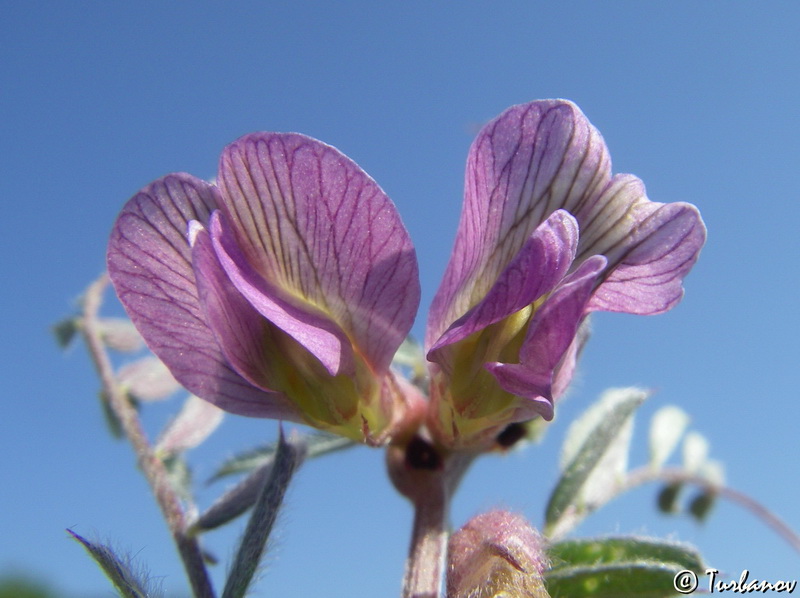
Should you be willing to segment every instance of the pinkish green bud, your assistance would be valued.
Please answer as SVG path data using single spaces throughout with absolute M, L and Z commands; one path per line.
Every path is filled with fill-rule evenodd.
M 447 590 L 446 598 L 493 598 L 498 597 L 531 598 L 549 598 L 542 575 L 548 566 L 544 548 L 544 541 L 535 529 L 521 516 L 505 511 L 497 510 L 474 517 L 451 537 L 449 544 Z

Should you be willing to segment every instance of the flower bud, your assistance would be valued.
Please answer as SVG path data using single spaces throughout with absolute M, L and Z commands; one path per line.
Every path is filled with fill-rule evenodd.
M 531 527 L 523 517 L 506 511 L 498 510 L 476 516 L 452 536 L 449 543 L 448 561 L 447 598 L 486 598 L 503 597 L 526 598 L 550 598 L 544 583 L 543 574 L 548 565 L 544 549 L 544 541 L 535 529 Z

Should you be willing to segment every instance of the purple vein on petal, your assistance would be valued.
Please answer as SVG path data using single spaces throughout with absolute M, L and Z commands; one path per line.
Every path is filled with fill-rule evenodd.
M 492 363 L 485 366 L 497 379 L 501 387 L 508 392 L 526 398 L 545 397 L 551 405 L 554 398 L 552 390 L 553 375 L 572 345 L 586 312 L 586 308 L 597 280 L 606 265 L 606 260 L 601 256 L 594 256 L 579 266 L 575 272 L 567 276 L 536 313 L 531 323 L 521 349 L 519 364 Z M 543 404 L 536 403 L 535 410 L 547 419 L 552 418 L 552 411 L 541 411 Z
M 661 204 L 650 202 L 649 208 L 636 224 L 622 253 L 616 256 L 616 261 L 595 293 L 590 306 L 591 310 L 617 311 L 646 315 L 662 314 L 679 302 L 683 295 L 682 281 L 696 261 L 706 238 L 706 230 L 698 211 L 693 205 L 682 203 Z
M 221 209 L 244 255 L 255 270 L 264 280 L 327 314 L 346 334 L 375 370 L 382 371 L 387 368 L 395 351 L 410 329 L 419 301 L 419 286 L 416 259 L 409 237 L 393 205 L 376 183 L 353 162 L 334 148 L 302 135 L 258 133 L 244 137 L 227 147 L 221 159 L 219 178 L 223 197 Z
M 320 310 L 308 304 L 304 305 L 299 301 L 260 277 L 237 247 L 235 240 L 223 222 L 224 218 L 218 211 L 212 215 L 210 226 L 215 255 L 231 283 L 248 303 L 248 307 L 268 320 L 300 343 L 322 363 L 331 375 L 353 374 L 355 370 L 351 345 L 343 331 Z
M 192 262 L 197 282 L 199 300 L 204 312 L 206 322 L 214 333 L 217 343 L 227 360 L 236 371 L 252 384 L 268 391 L 269 385 L 266 375 L 267 354 L 266 331 L 267 322 L 239 292 L 231 281 L 220 263 L 208 231 L 195 221 L 190 224 L 190 236 L 192 240 Z
M 562 209 L 555 212 L 534 231 L 526 243 L 501 274 L 482 301 L 453 324 L 434 345 L 429 352 L 429 359 L 436 361 L 435 353 L 442 347 L 459 341 L 471 334 L 505 318 L 528 306 L 553 289 L 568 271 L 574 258 L 578 243 L 578 226 L 574 218 Z
M 108 270 L 118 296 L 150 348 L 167 366 L 178 381 L 191 392 L 231 411 L 247 415 L 258 415 L 262 407 L 264 393 L 255 389 L 228 365 L 204 319 L 198 300 L 186 231 L 189 220 L 205 221 L 217 204 L 216 191 L 210 184 L 186 174 L 172 174 L 156 181 L 134 196 L 124 207 L 113 228 L 107 255 Z
M 468 311 L 489 289 L 499 275 L 522 247 L 534 229 L 558 208 L 574 214 L 593 193 L 602 188 L 610 177 L 610 160 L 602 137 L 575 105 L 561 100 L 535 102 L 512 107 L 484 127 L 471 147 L 467 165 L 464 206 L 451 259 L 431 309 L 425 346 L 430 347 L 453 321 Z

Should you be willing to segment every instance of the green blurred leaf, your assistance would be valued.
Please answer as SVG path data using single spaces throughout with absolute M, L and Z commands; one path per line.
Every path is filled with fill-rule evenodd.
M 108 545 L 92 542 L 82 537 L 71 530 L 67 530 L 70 535 L 81 544 L 100 567 L 118 591 L 122 598 L 153 598 L 162 594 L 152 588 L 146 575 L 132 570 L 130 559 L 119 557 Z
M 659 511 L 665 514 L 673 514 L 679 512 L 678 500 L 683 487 L 682 483 L 678 482 L 665 485 L 658 494 L 657 499 L 657 504 Z
M 548 502 L 545 519 L 545 534 L 552 534 L 562 517 L 581 511 L 581 494 L 596 468 L 601 465 L 597 479 L 606 485 L 618 472 L 619 466 L 627 457 L 627 447 L 630 431 L 630 421 L 635 410 L 647 397 L 647 391 L 634 388 L 607 390 L 594 405 L 570 427 L 562 455 L 563 472 Z M 614 458 L 604 461 L 606 454 Z
M 677 595 L 673 583 L 674 577 L 680 570 L 670 566 L 654 562 L 643 562 L 639 563 L 619 563 L 561 569 L 557 572 L 545 575 L 545 583 L 551 598 L 667 598 Z
M 393 365 L 405 366 L 415 370 L 422 364 L 423 369 L 425 361 L 422 346 L 411 336 L 405 338 L 393 357 Z
M 74 339 L 79 329 L 79 318 L 74 316 L 65 319 L 53 325 L 51 329 L 58 345 L 62 349 L 67 349 Z
M 251 472 L 229 489 L 220 497 L 191 524 L 191 533 L 199 533 L 217 528 L 237 518 L 248 510 L 254 505 L 272 470 L 274 460 L 269 459 L 262 465 Z
M 277 448 L 277 442 L 238 454 L 225 461 L 211 478 L 209 483 L 231 475 L 250 472 L 264 465 L 273 459 Z M 316 432 L 309 434 L 305 434 L 300 437 L 307 447 L 306 460 L 358 445 L 358 443 L 342 437 L 324 432 Z
M 392 367 L 400 371 L 411 383 L 426 391 L 427 381 L 427 362 L 424 355 L 423 347 L 412 337 L 407 336 L 393 357 L 392 363 Z
M 630 537 L 587 538 L 566 540 L 555 543 L 550 546 L 548 553 L 553 563 L 551 570 L 578 565 L 594 565 L 600 563 L 613 563 L 643 560 L 676 564 L 683 569 L 690 569 L 696 572 L 702 572 L 705 567 L 702 557 L 694 547 L 685 544 L 654 538 Z
M 20 573 L 4 574 L 0 579 L 0 598 L 57 598 L 56 592 L 43 583 L 36 579 Z
M 707 519 L 716 503 L 716 494 L 711 492 L 702 492 L 696 496 L 690 501 L 688 509 L 693 518 L 702 523 Z
M 261 561 L 267 540 L 271 532 L 286 491 L 294 473 L 302 463 L 306 449 L 302 440 L 293 440 L 285 441 L 281 430 L 272 468 L 255 504 L 235 557 L 221 598 L 243 598 L 247 593 Z
M 652 466 L 657 469 L 661 468 L 676 448 L 690 421 L 688 414 L 677 406 L 669 405 L 658 410 L 652 418 L 649 434 L 650 461 Z
M 687 569 L 701 575 L 705 568 L 702 559 L 697 551 L 689 546 L 655 539 L 637 538 L 572 539 L 554 544 L 549 552 L 554 566 L 544 575 L 551 598 L 580 598 L 584 597 L 601 598 L 661 598 L 675 595 L 674 578 L 677 573 Z
M 211 480 L 211 482 L 231 474 L 247 472 L 246 476 L 233 487 L 229 489 L 195 520 L 191 527 L 193 533 L 199 533 L 220 527 L 243 514 L 255 504 L 261 490 L 272 471 L 276 452 L 274 444 L 235 457 L 227 462 Z M 307 435 L 299 435 L 295 443 L 302 444 L 306 449 L 305 458 L 321 455 L 357 445 L 354 442 L 331 434 L 321 432 Z
M 108 430 L 112 437 L 116 439 L 122 439 L 124 436 L 124 430 L 121 422 L 112 408 L 109 399 L 104 391 L 100 391 L 100 401 L 103 414 Z
M 162 460 L 167 472 L 168 479 L 174 490 L 185 502 L 193 502 L 192 489 L 192 472 L 187 462 L 179 455 L 172 455 Z

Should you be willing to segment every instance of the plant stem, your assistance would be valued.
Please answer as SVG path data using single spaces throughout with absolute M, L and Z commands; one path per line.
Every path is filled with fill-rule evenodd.
M 105 397 L 114 413 L 121 423 L 124 432 L 133 447 L 138 463 L 148 482 L 170 530 L 185 568 L 195 598 L 214 598 L 215 594 L 197 540 L 186 533 L 187 521 L 180 500 L 169 481 L 167 472 L 162 462 L 154 453 L 141 425 L 137 412 L 123 392 L 117 386 L 114 372 L 98 327 L 98 314 L 104 290 L 108 283 L 108 276 L 104 274 L 89 286 L 83 298 L 82 333 L 100 378 Z
M 682 483 L 695 485 L 710 493 L 727 499 L 738 504 L 749 511 L 771 528 L 796 550 L 800 553 L 800 537 L 779 517 L 765 506 L 748 495 L 726 486 L 715 484 L 699 476 L 690 473 L 680 468 L 666 468 L 659 470 L 654 470 L 649 467 L 641 467 L 630 472 L 622 486 L 616 494 L 622 493 L 647 483 L 658 481 L 669 483 Z
M 551 541 L 559 539 L 575 528 L 583 519 L 615 498 L 642 485 L 655 482 L 670 484 L 688 484 L 696 486 L 709 493 L 719 496 L 737 504 L 749 511 L 766 525 L 771 528 L 797 551 L 800 552 L 800 536 L 795 532 L 779 517 L 765 506 L 748 495 L 727 486 L 714 483 L 707 479 L 689 472 L 679 467 L 654 469 L 648 465 L 630 471 L 620 483 L 612 486 L 605 495 L 579 510 L 575 509 L 567 516 L 563 517 L 558 526 L 549 533 Z
M 411 541 L 403 585 L 403 598 L 438 598 L 442 587 L 448 546 L 448 521 L 449 503 L 461 479 L 478 453 L 468 452 L 449 453 L 434 446 L 425 436 L 416 436 L 406 445 L 389 447 L 387 451 L 387 465 L 390 478 L 399 492 L 411 500 L 415 510 Z
M 404 598 L 438 598 L 444 571 L 444 565 L 447 549 L 447 541 L 446 524 L 448 508 L 448 498 L 443 476 L 437 476 L 436 481 L 441 483 L 430 484 L 428 493 L 414 501 L 415 512 L 411 543 L 404 581 Z

